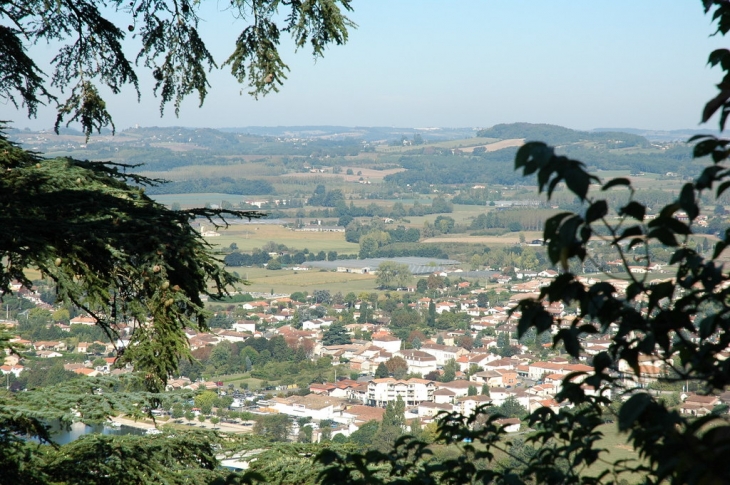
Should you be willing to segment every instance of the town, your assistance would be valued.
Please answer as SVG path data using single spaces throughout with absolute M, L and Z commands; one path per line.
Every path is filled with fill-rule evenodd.
M 186 406 L 188 412 L 209 426 L 228 421 L 233 432 L 251 432 L 250 422 L 274 414 L 289 415 L 291 424 L 285 439 L 296 440 L 302 424 L 317 425 L 308 439 L 348 437 L 370 421 L 381 421 L 386 407 L 400 400 L 404 406 L 404 420 L 424 427 L 435 422 L 441 413 L 458 412 L 468 416 L 484 404 L 507 413 L 502 422 L 509 432 L 525 431 L 526 425 L 520 419 L 542 406 L 556 411 L 569 404 L 555 401 L 568 374 L 579 382 L 593 372 L 592 357 L 609 348 L 614 328 L 604 334 L 581 337 L 585 352 L 578 361 L 553 344 L 553 335 L 563 328 L 570 329 L 576 311 L 558 302 L 543 305 L 559 324 L 550 332 L 517 336 L 521 312 L 515 311 L 518 301 L 536 297 L 559 273 L 554 270 L 514 270 L 515 279 L 496 271 L 489 272 L 487 287 L 475 287 L 462 270 L 454 267 L 429 274 L 399 291 L 342 295 L 325 290 L 289 295 L 246 296 L 244 303 L 216 305 L 208 333 L 186 332 L 195 363 L 183 363 L 180 375 L 170 376 L 167 390 L 213 391 L 229 399 L 216 401 L 222 408 Z M 68 311 L 43 302 L 39 292 L 14 285 L 18 305 L 17 319 L 2 321 L 15 353 L 7 351 L 2 371 L 9 389 L 21 390 L 30 385 L 27 374 L 62 375 L 47 372 L 49 366 L 61 366 L 67 375 L 90 377 L 131 373 L 133 366 L 115 366 L 116 352 L 126 346 L 136 324 L 116 324 L 117 341 L 82 339 L 89 335 L 100 336 L 94 319 L 83 313 L 70 318 Z M 664 360 L 642 355 L 639 375 L 624 362 L 619 368 L 615 388 L 625 400 L 633 389 L 648 389 L 665 395 L 683 414 L 706 416 L 718 405 L 730 403 L 730 393 L 713 396 L 700 395 L 683 386 L 669 389 L 656 383 L 671 372 Z M 181 422 L 182 411 L 173 414 L 172 407 L 155 410 L 158 416 Z M 605 280 L 622 293 L 628 284 L 623 279 Z M 586 392 L 611 397 L 611 389 L 594 389 L 585 384 Z M 578 278 L 588 286 L 598 280 L 590 276 Z M 300 271 L 313 270 L 305 262 L 296 267 Z M 53 335 L 54 339 L 36 339 L 34 335 Z M 327 423 L 326 433 L 318 424 Z M 377 278 L 378 267 L 370 269 Z

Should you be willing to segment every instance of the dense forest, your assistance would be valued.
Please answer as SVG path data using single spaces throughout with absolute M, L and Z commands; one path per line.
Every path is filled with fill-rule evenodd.
M 646 138 L 633 134 L 606 131 L 596 132 L 579 131 L 555 125 L 545 124 L 513 123 L 511 124 L 499 124 L 487 129 L 479 130 L 476 136 L 489 138 L 508 139 L 523 138 L 527 141 L 540 140 L 551 145 L 559 146 L 582 142 L 590 142 L 602 145 L 608 148 L 624 148 L 633 147 L 648 148 L 651 144 Z

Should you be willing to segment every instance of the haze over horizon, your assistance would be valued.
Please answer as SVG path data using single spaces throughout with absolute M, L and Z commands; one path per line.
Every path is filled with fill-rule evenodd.
M 390 3 L 375 0 L 355 3 L 350 18 L 359 25 L 346 45 L 331 48 L 315 63 L 306 48 L 294 55 L 290 40 L 284 39 L 282 51 L 291 71 L 281 91 L 256 101 L 224 70 L 210 74 L 211 89 L 202 109 L 194 95 L 182 105 L 179 119 L 170 105 L 160 119 L 158 100 L 152 96 L 151 75 L 142 70 L 140 104 L 131 88 L 107 99 L 118 131 L 136 125 L 222 128 L 256 126 L 489 127 L 499 123 L 524 122 L 553 124 L 581 130 L 617 127 L 657 130 L 715 129 L 714 120 L 702 128 L 698 124 L 703 103 L 715 95 L 721 72 L 706 65 L 708 53 L 721 46 L 722 39 L 711 37 L 711 21 L 694 2 L 627 1 L 576 3 L 563 0 L 542 4 L 467 1 L 446 4 L 433 0 Z M 230 53 L 240 28 L 226 12 L 218 12 L 215 5 L 204 5 L 200 30 L 219 66 Z M 48 129 L 56 118 L 52 109 L 42 109 L 35 120 L 7 105 L 0 108 L 0 119 L 12 119 L 14 128 Z M 51 48 L 36 46 L 34 53 L 50 59 Z M 39 65 L 48 73 L 51 69 L 40 59 Z

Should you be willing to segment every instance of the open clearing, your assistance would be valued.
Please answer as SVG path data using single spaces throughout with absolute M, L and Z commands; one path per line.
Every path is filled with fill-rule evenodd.
M 473 147 L 460 148 L 461 151 L 465 153 L 472 153 L 475 149 L 479 147 L 483 147 L 490 152 L 512 147 L 518 147 L 524 145 L 524 139 L 507 139 L 494 143 L 482 145 L 473 146 Z
M 280 174 L 280 169 L 276 166 L 272 166 L 265 163 L 233 163 L 225 165 L 189 165 L 181 167 L 176 167 L 169 170 L 163 170 L 155 171 L 151 170 L 139 171 L 140 174 L 148 177 L 173 181 L 180 181 L 196 179 L 219 178 L 223 177 L 240 178 L 246 178 L 270 176 Z M 270 157 L 260 156 L 242 155 L 236 158 L 252 161 L 270 159 Z
M 336 251 L 341 254 L 357 253 L 359 249 L 359 244 L 346 242 L 344 232 L 319 232 L 297 231 L 278 225 L 241 222 L 237 224 L 233 224 L 226 229 L 219 229 L 220 237 L 206 238 L 211 245 L 227 248 L 234 242 L 240 251 L 250 251 L 256 248 L 260 248 L 270 242 L 286 245 L 290 249 L 294 248 L 299 250 L 308 249 L 315 252 L 324 251 Z
M 269 293 L 272 289 L 277 293 L 290 294 L 299 291 L 306 291 L 310 293 L 317 289 L 329 290 L 332 294 L 340 292 L 344 295 L 350 292 L 358 293 L 363 292 L 374 293 L 376 285 L 376 276 L 371 274 L 358 274 L 328 271 L 313 269 L 305 271 L 281 270 L 267 270 L 262 268 L 246 267 L 228 267 L 229 271 L 235 272 L 241 277 L 249 281 L 251 285 L 239 286 L 239 292 Z
M 376 146 L 376 152 L 381 153 L 401 153 L 415 151 L 419 151 L 425 148 L 433 147 L 445 149 L 463 149 L 463 148 L 494 144 L 495 142 L 499 142 L 499 140 L 494 138 L 474 137 L 469 138 L 443 141 L 439 142 L 427 143 L 420 145 L 391 146 L 381 145 Z
M 347 182 L 357 182 L 361 177 L 366 180 L 375 181 L 382 181 L 386 176 L 404 171 L 406 169 L 399 168 L 380 170 L 356 167 L 342 167 L 344 172 L 335 174 L 328 172 L 306 172 L 308 173 L 297 172 L 282 174 L 281 177 L 295 177 L 306 178 L 310 177 L 314 178 L 319 177 L 337 178 L 342 179 Z M 353 175 L 345 175 L 348 168 L 353 170 Z
M 424 239 L 422 243 L 461 243 L 484 244 L 517 244 L 520 242 L 519 237 L 519 233 L 511 233 L 501 236 L 441 236 Z M 528 237 L 528 233 L 524 233 L 526 240 Z

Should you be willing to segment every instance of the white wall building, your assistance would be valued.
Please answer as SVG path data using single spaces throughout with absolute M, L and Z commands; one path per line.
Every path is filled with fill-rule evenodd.
M 238 321 L 232 324 L 232 330 L 239 332 L 247 332 L 254 333 L 256 330 L 254 321 Z
M 377 337 L 373 337 L 372 340 L 373 345 L 381 348 L 391 353 L 398 352 L 401 348 L 402 341 L 396 337 L 389 335 L 382 335 Z
M 460 356 L 470 353 L 467 350 L 461 347 L 426 343 L 421 346 L 420 350 L 429 354 L 436 358 L 437 365 L 444 366 L 451 359 L 457 360 Z
M 430 372 L 437 370 L 437 361 L 435 357 L 430 354 L 419 350 L 410 349 L 399 351 L 395 354 L 405 359 L 408 366 L 408 373 L 416 373 L 424 376 Z
M 477 407 L 491 403 L 494 404 L 490 396 L 480 395 L 474 396 L 467 396 L 459 398 L 456 403 L 456 407 L 461 414 L 465 416 L 469 416 L 473 414 Z
M 318 330 L 324 327 L 329 327 L 332 322 L 331 320 L 319 319 L 309 320 L 302 322 L 302 330 Z
M 466 396 L 468 392 L 469 387 L 474 387 L 478 389 L 478 385 L 473 382 L 465 380 L 457 380 L 449 382 L 443 383 L 438 383 L 437 386 L 438 389 L 447 389 L 453 392 L 456 398 Z
M 338 398 L 311 394 L 306 396 L 292 396 L 285 398 L 274 398 L 271 402 L 270 407 L 281 413 L 296 417 L 308 417 L 315 421 L 335 419 L 334 418 L 340 414 L 343 400 Z
M 433 417 L 437 416 L 440 412 L 450 412 L 454 411 L 454 406 L 450 404 L 446 403 L 438 403 L 430 402 L 426 401 L 418 405 L 418 413 L 419 417 Z
M 367 404 L 371 406 L 385 407 L 390 402 L 396 401 L 399 395 L 407 406 L 414 406 L 426 401 L 433 401 L 433 393 L 435 390 L 435 384 L 431 381 L 420 379 L 398 380 L 391 378 L 385 378 L 381 379 L 374 379 L 368 383 L 367 398 Z
M 13 374 L 17 379 L 20 375 L 22 371 L 23 373 L 24 367 L 20 365 L 19 365 L 4 365 L 0 366 L 0 371 L 2 375 Z

